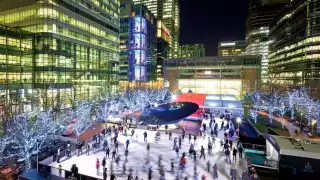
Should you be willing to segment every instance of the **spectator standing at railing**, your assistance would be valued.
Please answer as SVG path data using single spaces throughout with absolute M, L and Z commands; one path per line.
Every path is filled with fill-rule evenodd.
M 90 149 L 90 143 L 88 143 L 86 149 L 87 149 L 86 154 L 87 155 L 89 155 Z
M 59 173 L 59 177 L 62 177 L 62 167 L 60 163 L 58 167 Z

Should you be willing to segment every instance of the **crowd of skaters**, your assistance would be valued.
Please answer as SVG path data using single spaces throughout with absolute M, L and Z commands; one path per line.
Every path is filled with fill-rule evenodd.
M 199 156 L 194 148 L 197 142 L 197 137 L 206 139 L 207 136 L 208 141 L 207 151 L 209 155 L 213 154 L 212 150 L 215 145 L 215 142 L 219 131 L 231 128 L 228 122 L 225 128 L 223 120 L 220 130 L 218 128 L 218 123 L 211 117 L 209 125 L 209 129 L 210 135 L 206 136 L 208 131 L 205 122 L 202 126 L 199 136 L 190 133 L 187 135 L 185 130 L 183 127 L 181 134 L 177 137 L 172 138 L 172 131 L 168 130 L 168 125 L 165 126 L 165 132 L 168 136 L 169 140 L 173 142 L 173 149 L 176 153 L 178 162 L 171 158 L 170 167 L 172 173 L 177 173 L 177 179 L 190 179 L 188 176 L 184 176 L 184 172 L 187 162 L 186 152 L 180 152 L 184 140 L 187 136 L 190 145 L 189 152 L 189 158 L 194 160 L 194 174 L 191 179 L 198 179 L 200 174 L 197 170 L 197 161 L 201 161 L 202 157 L 205 161 L 206 155 L 204 146 L 201 147 Z M 97 174 L 100 174 L 99 170 L 102 168 L 102 175 L 104 180 L 108 178 L 106 163 L 107 159 L 110 159 L 110 154 L 111 152 L 110 174 L 110 180 L 116 179 L 113 164 L 115 163 L 117 168 L 119 168 L 120 157 L 118 139 L 119 133 L 130 136 L 132 140 L 135 134 L 137 140 L 138 135 L 133 128 L 128 135 L 129 128 L 119 127 L 115 127 L 111 128 L 107 128 L 104 134 L 96 136 L 93 142 L 86 145 L 86 155 L 89 155 L 91 150 L 94 152 L 100 148 L 101 140 L 103 145 L 102 149 L 105 153 L 105 157 L 101 161 L 97 157 L 96 164 Z M 221 151 L 225 154 L 227 162 L 231 164 L 230 154 L 232 151 L 233 157 L 233 161 L 236 162 L 236 157 L 238 153 L 239 158 L 242 158 L 243 148 L 239 142 L 236 147 L 233 147 L 232 135 L 229 131 L 224 133 L 224 139 L 221 139 L 220 143 L 221 147 Z M 147 154 L 145 160 L 144 168 L 148 175 L 148 179 L 151 180 L 153 176 L 153 169 L 150 165 L 150 145 L 147 141 L 148 134 L 145 130 L 142 134 L 144 142 L 146 143 Z M 207 162 L 207 171 L 212 174 L 213 179 L 218 179 L 218 167 L 217 163 L 212 163 L 209 159 Z M 126 162 L 128 161 L 130 140 L 128 138 L 125 143 L 124 157 L 125 156 L 122 168 L 125 175 L 126 172 Z M 159 154 L 158 161 L 158 168 L 160 176 L 160 180 L 166 180 L 164 166 L 162 163 L 162 156 Z M 133 173 L 133 169 L 128 169 L 128 180 L 134 179 L 135 180 L 140 180 L 137 172 L 134 178 Z M 230 179 L 236 179 L 237 171 L 233 165 L 230 170 Z M 103 137 L 106 135 L 113 135 L 110 139 L 110 143 Z M 156 136 L 156 141 L 160 140 L 160 131 L 157 131 Z M 77 155 L 82 155 L 82 146 L 79 145 L 80 148 Z M 206 175 L 202 175 L 201 178 L 203 180 L 207 179 Z

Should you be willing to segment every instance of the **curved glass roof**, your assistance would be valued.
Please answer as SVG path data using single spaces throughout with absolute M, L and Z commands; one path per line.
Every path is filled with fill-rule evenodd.
M 243 109 L 242 103 L 236 99 L 236 97 L 232 95 L 216 94 L 206 94 L 186 93 L 187 94 L 183 94 L 178 97 L 177 100 L 178 101 L 182 102 L 183 101 L 193 102 L 197 103 L 200 107 L 212 108 L 217 107 L 215 108 L 236 109 Z

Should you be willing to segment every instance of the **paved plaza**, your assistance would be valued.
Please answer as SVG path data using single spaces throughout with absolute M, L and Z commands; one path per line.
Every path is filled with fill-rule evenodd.
M 147 144 L 143 138 L 143 132 L 146 130 L 139 129 L 135 129 L 135 133 L 139 134 L 137 140 L 135 134 L 132 140 L 131 137 L 120 134 L 118 139 L 119 143 L 119 150 L 118 154 L 120 154 L 121 158 L 118 169 L 114 163 L 115 174 L 118 180 L 127 179 L 129 169 L 132 167 L 134 179 L 138 172 L 139 179 L 148 179 L 145 163 L 147 155 Z M 213 148 L 213 155 L 208 155 L 207 150 L 208 138 L 203 139 L 198 136 L 195 145 L 195 150 L 199 153 L 202 144 L 206 150 L 206 159 L 197 160 L 197 168 L 199 180 L 202 175 L 206 175 L 208 179 L 212 179 L 212 166 L 217 162 L 218 170 L 218 179 L 230 179 L 229 173 L 230 173 L 231 166 L 235 166 L 237 170 L 239 178 L 245 169 L 244 161 L 243 159 L 239 161 L 237 155 L 237 161 L 232 163 L 231 165 L 226 162 L 226 159 L 220 148 L 220 138 L 223 137 L 223 131 L 220 131 Z M 155 131 L 147 131 L 148 135 L 147 141 L 150 143 L 150 165 L 152 166 L 153 174 L 153 179 L 160 179 L 158 167 L 158 159 L 159 155 L 162 155 L 162 163 L 165 169 L 165 175 L 166 179 L 171 180 L 176 179 L 179 162 L 175 151 L 173 151 L 173 141 L 170 141 L 167 134 L 161 132 L 161 138 L 157 143 L 155 139 Z M 97 176 L 96 163 L 96 159 L 99 158 L 101 162 L 105 154 L 102 150 L 95 153 L 90 152 L 90 155 L 73 156 L 72 158 L 61 161 L 62 169 L 70 170 L 73 163 L 79 167 L 79 173 L 85 175 L 102 179 L 102 165 L 100 168 L 100 174 Z M 194 174 L 194 162 L 193 158 L 188 158 L 185 171 L 184 172 L 183 177 L 187 176 L 190 179 Z M 128 160 L 126 164 L 127 173 L 123 175 L 123 166 L 125 158 L 124 154 L 125 148 L 124 144 L 129 137 L 130 140 Z M 188 138 L 188 131 L 185 139 L 182 143 L 182 147 L 180 150 L 180 157 L 183 151 L 188 155 L 189 148 L 190 146 Z M 174 159 L 175 163 L 175 173 L 171 173 L 171 159 Z M 107 158 L 108 180 L 110 173 L 110 166 L 111 160 Z M 208 160 L 211 164 L 210 173 L 206 171 Z M 54 162 L 49 165 L 58 168 L 58 163 Z M 216 119 L 220 129 L 221 120 Z M 179 134 L 173 134 L 173 139 L 179 136 Z M 110 148 L 112 153 L 113 147 Z M 236 145 L 236 141 L 232 144 Z M 203 122 L 207 123 L 209 122 L 205 121 Z M 232 153 L 231 158 L 232 160 Z

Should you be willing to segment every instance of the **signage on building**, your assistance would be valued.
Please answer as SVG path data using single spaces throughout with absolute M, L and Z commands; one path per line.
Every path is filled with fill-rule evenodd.
M 220 46 L 235 46 L 235 42 L 230 42 L 228 43 L 221 43 Z
M 307 172 L 311 172 L 312 173 L 313 172 L 312 165 L 311 166 L 310 162 L 307 162 L 305 165 L 303 170 L 301 171 Z

